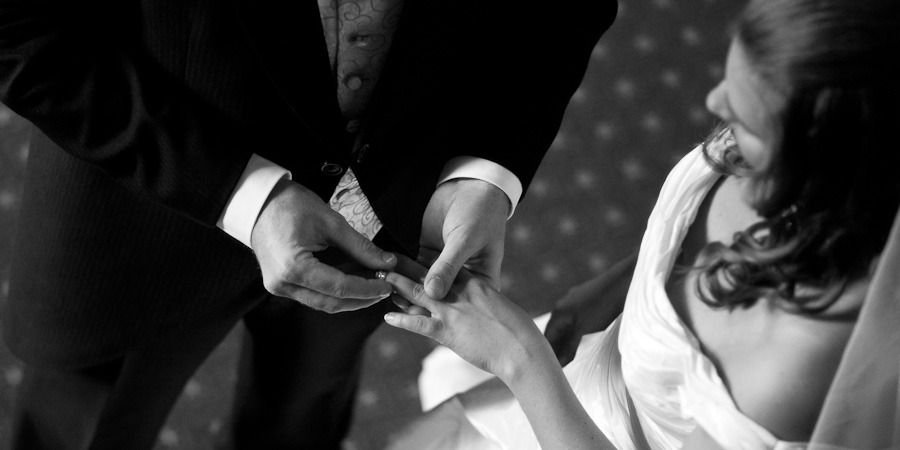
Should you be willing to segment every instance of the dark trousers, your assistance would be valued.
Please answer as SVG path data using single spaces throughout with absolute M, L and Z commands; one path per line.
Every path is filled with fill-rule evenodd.
M 154 445 L 159 431 L 184 385 L 203 361 L 238 321 L 238 317 L 178 330 L 172 330 L 153 337 L 152 343 L 129 352 L 120 358 L 100 365 L 68 370 L 44 368 L 25 365 L 22 382 L 15 394 L 12 426 L 13 450 L 52 449 L 150 449 Z
M 382 321 L 383 314 L 394 306 L 388 299 L 366 309 L 330 315 L 313 310 L 294 301 L 256 293 L 257 299 L 247 299 L 253 308 L 246 312 L 163 333 L 147 345 L 128 353 L 119 359 L 102 365 L 67 371 L 26 367 L 13 409 L 13 450 L 59 449 L 124 450 L 151 449 L 167 416 L 187 381 L 232 328 L 243 319 L 246 329 L 238 370 L 239 374 L 233 414 L 233 443 L 236 448 L 249 450 L 274 449 L 338 449 L 347 432 L 360 376 L 364 343 Z M 399 247 L 383 233 L 376 236 L 375 243 L 388 251 Z M 343 257 L 326 254 L 319 255 L 326 262 L 337 266 Z
M 235 407 L 234 443 L 240 449 L 339 449 L 341 441 L 347 432 L 361 372 L 362 354 L 365 339 L 373 332 L 392 303 L 385 301 L 364 310 L 330 315 L 297 306 L 295 302 L 277 300 L 262 304 L 244 319 L 251 339 L 245 339 L 239 370 L 239 378 Z

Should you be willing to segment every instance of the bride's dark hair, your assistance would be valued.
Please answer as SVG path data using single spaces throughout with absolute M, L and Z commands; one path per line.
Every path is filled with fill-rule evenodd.
M 787 99 L 780 117 L 784 132 L 769 168 L 759 178 L 768 182 L 767 196 L 754 205 L 764 220 L 735 235 L 732 246 L 712 242 L 701 251 L 696 263 L 698 292 L 705 303 L 723 307 L 749 306 L 764 298 L 786 309 L 809 313 L 819 312 L 830 306 L 852 279 L 864 275 L 884 245 L 900 201 L 900 148 L 895 137 L 900 121 L 900 2 L 893 0 L 751 0 L 736 23 L 734 37 L 743 48 L 759 80 Z M 720 172 L 741 175 L 743 164 L 727 129 L 721 126 L 703 146 L 706 159 Z

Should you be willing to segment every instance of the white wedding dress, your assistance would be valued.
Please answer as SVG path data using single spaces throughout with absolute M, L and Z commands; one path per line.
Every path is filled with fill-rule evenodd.
M 665 283 L 680 249 L 681 243 L 705 195 L 720 175 L 711 170 L 698 147 L 690 153 L 670 172 L 648 221 L 635 271 L 622 315 L 605 331 L 586 336 L 581 341 L 576 357 L 564 370 L 574 391 L 593 420 L 618 449 L 679 449 L 687 436 L 699 425 L 726 449 L 802 449 L 807 444 L 783 442 L 739 411 L 711 361 L 701 351 L 697 339 L 678 317 L 665 291 Z M 471 385 L 488 377 L 444 348 L 440 348 L 426 359 L 420 383 L 424 402 L 435 403 L 434 396 L 444 397 L 464 389 L 469 389 L 446 400 L 394 441 L 392 449 L 526 450 L 540 448 L 524 414 L 508 390 L 495 378 L 470 389 Z M 454 372 L 458 381 L 454 387 Z

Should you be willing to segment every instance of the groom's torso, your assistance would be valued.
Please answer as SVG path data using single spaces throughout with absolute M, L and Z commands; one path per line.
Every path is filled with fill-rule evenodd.
M 354 127 L 339 102 L 339 81 L 356 87 L 351 72 L 343 75 L 329 51 L 319 2 L 308 0 L 145 0 L 130 10 L 129 3 L 118 3 L 123 23 L 108 38 L 112 44 L 130 46 L 162 76 L 185 88 L 176 94 L 201 99 L 218 115 L 258 139 L 250 150 L 290 170 L 294 179 L 328 200 L 343 173 L 352 168 L 387 232 L 410 252 L 416 251 L 422 215 L 445 161 L 456 155 L 472 154 L 497 161 L 527 182 L 553 136 L 567 99 L 582 76 L 586 60 L 560 56 L 547 65 L 529 61 L 532 46 L 545 55 L 576 38 L 579 58 L 586 54 L 614 16 L 614 2 L 570 2 L 603 15 L 576 14 L 581 23 L 570 24 L 567 5 L 549 5 L 554 16 L 545 20 L 544 2 L 530 1 L 512 6 L 473 2 L 451 3 L 426 0 L 405 0 L 391 35 L 392 42 Z M 57 364 L 80 364 L 111 355 L 161 327 L 185 324 L 206 316 L 247 307 L 235 293 L 262 292 L 256 260 L 248 249 L 210 224 L 201 225 L 122 188 L 95 166 L 68 155 L 38 131 L 31 142 L 24 195 L 13 258 L 9 298 L 2 318 L 9 344 L 20 356 Z M 536 120 L 523 128 L 499 109 L 506 101 L 528 95 L 533 79 L 549 80 L 539 88 L 555 92 L 525 103 Z M 507 34 L 520 26 L 494 27 L 504 21 L 522 25 L 524 36 Z M 566 73 L 564 84 L 553 81 L 556 72 Z M 597 31 L 570 31 L 585 29 L 586 23 L 597 23 Z M 524 176 L 514 164 L 527 159 Z M 531 29 L 540 29 L 535 40 L 526 39 Z M 555 42 L 541 42 L 549 36 L 562 36 Z
M 343 172 L 352 167 L 376 209 L 398 241 L 414 252 L 422 213 L 432 191 L 446 154 L 430 135 L 438 129 L 433 122 L 448 113 L 420 114 L 423 98 L 445 79 L 433 71 L 439 61 L 421 47 L 440 40 L 442 18 L 421 7 L 430 16 L 428 26 L 389 29 L 391 39 L 398 38 L 389 54 L 398 67 L 393 69 L 384 52 L 377 66 L 378 89 L 368 88 L 362 110 L 348 111 L 346 96 L 356 91 L 338 88 L 339 77 L 356 84 L 335 64 L 346 51 L 330 54 L 320 7 L 314 1 L 238 0 L 149 0 L 127 15 L 136 19 L 126 35 L 108 37 L 136 47 L 165 76 L 186 87 L 179 95 L 199 97 L 232 123 L 259 137 L 258 147 L 247 149 L 291 170 L 294 179 L 328 200 Z M 10 297 L 4 313 L 6 341 L 22 358 L 62 365 L 83 364 L 107 357 L 161 328 L 187 323 L 216 312 L 226 314 L 246 307 L 247 292 L 261 292 L 258 267 L 251 251 L 216 228 L 203 226 L 123 188 L 96 167 L 69 155 L 36 129 L 31 145 L 26 183 L 11 276 Z M 404 8 L 403 22 L 416 23 L 417 8 Z M 442 56 L 454 56 L 444 44 Z M 379 93 L 383 83 L 390 92 Z M 411 35 L 405 46 L 403 33 Z

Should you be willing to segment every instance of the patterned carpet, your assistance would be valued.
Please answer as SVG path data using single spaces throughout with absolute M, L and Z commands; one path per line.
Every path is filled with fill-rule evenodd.
M 743 2 L 721 0 L 620 0 L 620 17 L 595 49 L 585 81 L 572 99 L 564 123 L 525 200 L 509 223 L 503 278 L 504 291 L 532 313 L 543 312 L 570 287 L 599 272 L 635 249 L 666 172 L 714 125 L 704 106 L 705 93 L 720 79 L 727 45 L 727 24 Z M 347 450 L 381 449 L 388 437 L 414 418 L 419 410 L 416 378 L 422 357 L 434 346 L 429 341 L 383 326 L 368 342 L 364 380 L 358 397 L 352 432 L 344 445 Z M 210 449 L 223 436 L 235 375 L 235 361 L 241 329 L 235 329 L 189 382 L 159 437 L 157 449 Z M 9 256 L 20 198 L 22 179 L 28 151 L 28 124 L 0 104 L 0 303 L 8 293 Z M 0 344 L 0 450 L 8 447 L 10 403 L 21 377 L 20 365 Z

